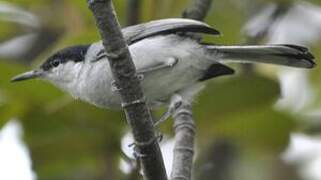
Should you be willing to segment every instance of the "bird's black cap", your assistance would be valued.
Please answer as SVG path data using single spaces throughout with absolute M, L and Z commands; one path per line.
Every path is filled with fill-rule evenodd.
M 45 71 L 47 71 L 54 67 L 56 67 L 60 64 L 66 63 L 66 62 L 70 61 L 79 62 L 84 60 L 88 49 L 91 46 L 89 45 L 77 45 L 79 46 L 74 46 L 65 48 L 57 52 L 48 58 L 48 59 L 39 67 Z

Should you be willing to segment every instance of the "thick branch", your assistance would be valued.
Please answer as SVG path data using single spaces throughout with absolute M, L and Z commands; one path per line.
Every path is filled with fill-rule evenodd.
M 212 2 L 212 0 L 193 0 L 193 5 L 191 6 L 183 12 L 183 17 L 186 18 L 198 20 L 204 20 L 211 6 Z
M 120 26 L 117 20 L 113 5 L 111 0 L 88 0 L 88 4 L 94 15 L 103 43 L 109 62 L 115 83 L 114 83 L 118 89 L 121 97 L 122 105 L 125 112 L 127 120 L 132 129 L 136 146 L 136 150 L 141 162 L 145 180 L 163 180 L 167 179 L 163 161 L 161 153 L 153 127 L 151 115 L 146 105 L 143 93 L 138 79 L 136 75 L 135 67 L 132 61 L 131 56 L 120 29 Z

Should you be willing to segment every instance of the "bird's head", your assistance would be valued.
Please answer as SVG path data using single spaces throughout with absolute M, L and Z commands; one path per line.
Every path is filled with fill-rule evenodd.
M 85 56 L 86 56 L 89 45 L 78 45 L 80 46 L 75 46 L 62 49 L 51 56 L 38 68 L 34 70 L 23 73 L 16 76 L 11 79 L 12 82 L 17 82 L 31 79 L 40 78 L 47 80 L 60 87 L 64 89 L 70 84 L 74 82 L 81 69 L 82 65 L 85 60 Z

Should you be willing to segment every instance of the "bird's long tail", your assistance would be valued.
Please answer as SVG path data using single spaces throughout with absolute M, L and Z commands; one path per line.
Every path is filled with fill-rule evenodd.
M 221 62 L 234 61 L 240 62 L 259 63 L 264 63 L 282 65 L 295 67 L 306 68 L 311 68 L 315 66 L 314 58 L 307 48 L 301 46 L 293 45 L 264 45 L 242 46 L 226 46 L 210 45 L 206 45 L 207 49 L 209 50 L 210 54 L 217 55 L 221 55 Z

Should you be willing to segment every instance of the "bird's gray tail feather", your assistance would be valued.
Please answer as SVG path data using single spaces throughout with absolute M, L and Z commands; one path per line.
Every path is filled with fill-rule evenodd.
M 311 68 L 315 66 L 314 58 L 307 48 L 301 46 L 293 45 L 264 45 L 242 46 L 228 46 L 206 45 L 207 49 L 209 50 L 210 54 L 221 55 L 221 62 L 232 61 L 254 63 L 264 63 L 282 65 L 295 67 L 306 68 Z

